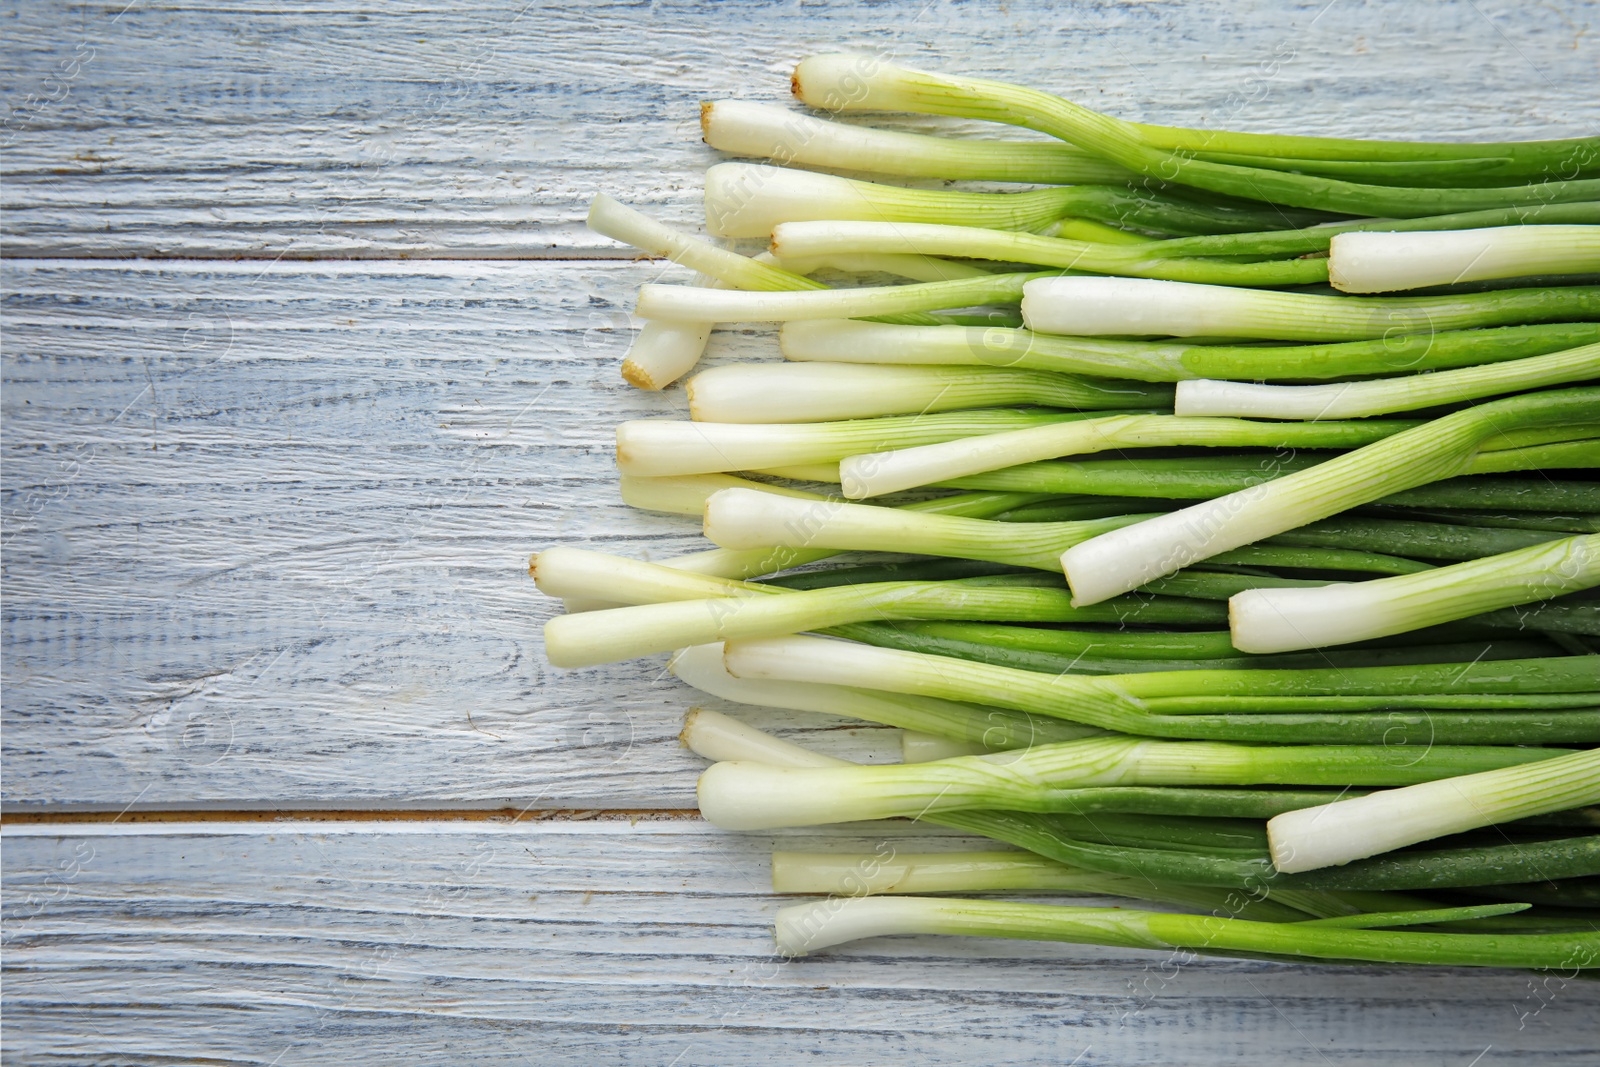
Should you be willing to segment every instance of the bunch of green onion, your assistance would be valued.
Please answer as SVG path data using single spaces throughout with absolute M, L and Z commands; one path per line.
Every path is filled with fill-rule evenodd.
M 1195 130 L 1129 123 L 1019 85 L 904 70 L 867 57 L 816 56 L 799 64 L 792 87 L 821 116 L 728 100 L 703 106 L 704 137 L 714 148 L 767 163 L 721 162 L 706 173 L 706 228 L 713 238 L 771 240 L 759 255 L 672 230 L 602 195 L 589 216 L 597 231 L 699 272 L 695 285 L 646 284 L 624 377 L 645 389 L 663 389 L 694 367 L 716 322 L 778 322 L 782 362 L 716 366 L 686 383 L 691 420 L 638 420 L 617 431 L 623 498 L 635 507 L 700 518 L 713 549 L 652 564 L 569 547 L 540 552 L 531 567 L 540 589 L 568 606 L 545 630 L 549 662 L 571 668 L 670 652 L 678 679 L 726 702 L 860 719 L 902 730 L 904 763 L 866 766 L 815 753 L 715 711 L 691 710 L 682 739 L 712 763 L 698 785 L 703 816 L 731 830 L 912 817 L 995 841 L 984 851 L 864 855 L 775 852 L 776 891 L 834 896 L 778 912 L 779 949 L 796 954 L 867 936 L 929 932 L 1046 939 L 1287 959 L 1600 969 L 1600 596 L 1600 138 L 1475 144 L 1369 141 Z M 860 109 L 990 120 L 1047 135 L 983 141 L 876 129 L 837 118 Z M 830 173 L 989 183 L 984 190 L 914 188 Z M 1135 899 L 1147 909 L 1038 903 L 1063 895 Z

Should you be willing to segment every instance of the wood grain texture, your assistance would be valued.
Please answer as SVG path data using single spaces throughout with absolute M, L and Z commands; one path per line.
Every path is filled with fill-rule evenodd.
M 770 847 L 875 852 L 966 847 L 964 838 L 902 824 L 867 824 L 848 834 L 729 835 L 683 820 L 406 826 L 399 824 L 6 828 L 6 1062 L 119 1064 L 368 1062 L 379 1049 L 417 1063 L 674 1064 L 864 1063 L 1078 1065 L 1168 1062 L 1278 1065 L 1592 1063 L 1600 1053 L 1600 987 L 1555 975 L 1496 971 L 1292 966 L 1126 950 L 972 939 L 880 938 L 788 963 L 771 954 L 770 915 L 785 900 L 765 892 Z
M 715 155 L 698 141 L 697 101 L 713 96 L 784 100 L 791 64 L 815 51 L 877 51 L 899 61 L 1038 84 L 1129 119 L 1301 133 L 1477 139 L 1570 136 L 1600 131 L 1593 4 L 1513 5 L 1500 0 L 1418 5 L 1330 0 L 1182 0 L 902 4 L 690 2 L 556 4 L 548 0 L 305 8 L 268 3 L 12 2 L 0 19 L 8 38 L 0 98 L 7 106 L 3 234 L 9 256 L 492 257 L 619 254 L 580 226 L 586 202 L 600 188 L 684 223 L 696 218 L 700 171 Z
M 628 389 L 615 371 L 634 290 L 663 269 L 650 263 L 103 264 L 21 260 L 5 266 L 7 329 L 5 416 L 5 802 L 11 806 L 404 806 L 414 803 L 613 808 L 692 807 L 693 761 L 675 742 L 683 712 L 696 697 L 652 660 L 566 673 L 544 666 L 538 632 L 555 607 L 526 576 L 527 555 L 558 540 L 648 558 L 701 548 L 696 522 L 628 510 L 616 496 L 611 427 L 620 417 L 679 414 L 680 397 Z M 765 351 L 770 336 L 731 332 L 717 341 L 723 351 Z M 775 722 L 827 735 L 838 723 L 796 714 Z
M 1348 135 L 1539 137 L 1600 132 L 1595 4 L 1173 1 L 967 3 L 484 3 L 379 6 L 16 1 L 0 6 L 0 238 L 4 381 L 0 446 L 4 804 L 11 810 L 375 807 L 679 808 L 691 804 L 696 761 L 674 739 L 689 693 L 647 662 L 569 673 L 541 666 L 537 630 L 552 609 L 525 578 L 526 554 L 554 540 L 653 557 L 697 547 L 693 522 L 628 512 L 615 497 L 609 441 L 620 418 L 681 414 L 681 393 L 640 395 L 615 376 L 637 285 L 676 274 L 582 230 L 584 204 L 599 189 L 694 227 L 702 168 L 716 157 L 698 141 L 695 103 L 708 95 L 783 100 L 789 66 L 808 51 L 847 49 L 1048 86 L 1130 119 Z M 4 1063 L 375 1062 L 573 1064 L 912 1063 L 1594 1063 L 1594 991 L 1555 974 L 1300 967 L 986 941 L 879 940 L 791 964 L 771 956 L 764 836 L 730 837 L 689 821 L 5 827 L 4 850 Z M 831 751 L 888 759 L 891 732 L 765 712 L 759 722 Z M 901 826 L 781 837 L 794 848 L 960 839 Z M 765 331 L 728 331 L 712 341 L 718 358 L 769 356 Z

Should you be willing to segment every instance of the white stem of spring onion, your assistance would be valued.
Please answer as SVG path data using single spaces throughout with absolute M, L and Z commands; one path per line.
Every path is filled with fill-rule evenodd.
M 714 235 L 741 238 L 769 236 L 780 223 L 839 221 L 895 224 L 922 223 L 983 227 L 1004 231 L 1037 229 L 1061 220 L 1069 206 L 1073 191 L 1061 188 L 1005 193 L 912 189 L 787 168 L 740 163 L 721 163 L 707 169 L 705 205 L 708 228 Z M 920 252 L 917 248 L 893 247 L 878 249 L 858 241 L 849 252 Z M 964 258 L 986 258 L 981 254 L 957 253 Z
M 779 337 L 782 354 L 788 360 L 838 363 L 967 365 L 1054 371 L 1158 382 L 1172 382 L 1198 377 L 1182 361 L 1191 346 L 1180 343 L 1131 345 L 1125 342 L 1037 334 L 1027 330 L 1001 327 L 929 326 L 901 325 L 844 319 L 794 320 L 782 325 Z
M 668 668 L 679 679 L 703 692 L 734 702 L 856 718 L 906 728 L 977 746 L 976 751 L 997 751 L 1103 734 L 1095 728 L 1003 709 L 944 700 L 938 698 L 883 692 L 869 689 L 808 682 L 768 682 L 734 677 L 726 669 L 722 642 L 684 648 L 673 657 Z
M 592 201 L 587 221 L 590 228 L 603 235 L 633 246 L 651 255 L 664 257 L 728 285 L 759 290 L 819 289 L 824 287 L 791 273 L 714 245 L 701 238 L 679 232 L 601 193 Z
M 1397 766 L 1366 746 L 1290 745 L 1249 745 L 1201 741 L 1169 741 L 1110 735 L 927 763 L 800 769 L 739 761 L 717 763 L 702 773 L 696 794 L 705 820 L 725 829 L 756 830 L 925 815 L 962 810 L 1000 810 L 1048 812 L 1062 807 L 1061 792 L 1097 786 L 1326 784 L 1335 778 L 1358 785 L 1405 785 L 1439 778 L 1438 764 Z M 1517 765 L 1563 754 L 1505 746 L 1463 746 L 1451 752 L 1476 770 Z
M 1347 419 L 1421 408 L 1600 377 L 1600 343 L 1573 349 L 1499 363 L 1400 377 L 1322 385 L 1269 385 L 1254 383 L 1206 380 L 1178 382 L 1174 410 L 1179 416 L 1234 416 L 1285 419 Z
M 781 221 L 773 226 L 771 252 L 781 259 L 862 253 L 869 250 L 887 253 L 945 256 L 1032 264 L 1066 269 L 1103 270 L 1113 262 L 1120 267 L 1139 265 L 1144 248 L 1086 242 L 968 226 L 895 221 L 884 222 L 833 215 L 807 220 Z
M 765 158 L 784 165 L 799 164 L 907 177 L 1047 183 L 1122 183 L 1134 176 L 1123 168 L 1058 142 L 1006 142 L 968 140 L 897 132 L 825 120 L 774 105 L 731 100 L 702 103 L 701 122 L 705 141 L 712 147 L 736 155 Z
M 764 493 L 735 488 L 713 494 L 705 503 L 705 536 L 729 550 L 767 545 L 797 548 L 826 548 L 835 550 L 894 551 L 977 559 L 1055 570 L 1061 553 L 1067 546 L 1144 519 L 1146 515 L 1129 515 L 1064 523 L 1006 523 L 999 537 L 992 521 L 833 501 L 784 499 Z
M 705 708 L 693 708 L 686 716 L 680 740 L 683 745 L 704 758 L 714 761 L 741 760 L 794 768 L 849 766 L 849 761 L 825 755 L 786 741 L 747 725 L 732 717 Z
M 1521 316 L 1528 294 L 1521 290 L 1460 296 L 1372 297 L 1289 292 L 1141 278 L 1097 277 L 1030 277 L 1023 283 L 1022 316 L 1032 330 L 1055 334 L 1262 338 L 1280 341 L 1352 341 L 1434 331 L 1452 331 L 1500 323 L 1500 316 Z M 863 313 L 851 312 L 840 317 L 858 317 Z
M 695 366 L 703 354 L 712 329 L 711 323 L 673 323 L 652 321 L 645 323 L 635 336 L 621 367 L 622 377 L 635 387 L 649 391 L 658 391 L 665 388 Z
M 664 285 L 652 282 L 640 287 L 634 311 L 640 318 L 660 318 L 669 322 L 788 322 L 797 318 L 855 318 L 905 314 L 1017 300 L 1013 294 L 1030 274 L 966 278 L 928 285 L 863 286 L 854 289 L 781 293 L 717 290 L 690 285 Z
M 1099 272 L 1122 276 L 1215 280 L 1261 277 L 1262 267 L 1231 272 L 1228 265 L 1161 255 L 1159 241 L 1131 244 L 1053 236 L 978 225 L 907 221 L 877 222 L 831 219 L 782 222 L 773 228 L 772 252 L 783 260 L 875 252 L 946 257 Z M 1299 278 L 1310 281 L 1323 272 L 1317 264 L 1308 262 L 1273 265 L 1271 276 L 1283 283 Z
M 742 163 L 719 163 L 708 168 L 705 174 L 705 213 L 710 234 L 732 238 L 766 238 L 778 223 L 798 219 L 881 219 L 885 213 L 871 195 L 873 184 L 809 171 Z
M 841 460 L 840 477 L 845 496 L 860 499 L 1041 460 L 1096 453 L 1110 449 L 1176 446 L 1276 447 L 1345 447 L 1366 444 L 1411 425 L 1393 421 L 1352 424 L 1336 422 L 1298 423 L 1268 423 L 1234 419 L 1192 418 L 1170 415 L 1129 414 L 1087 419 L 1047 426 L 858 455 Z
M 1483 280 L 1600 272 L 1600 225 L 1526 225 L 1450 231 L 1392 232 L 1350 232 L 1332 237 L 1328 265 L 1330 283 L 1338 290 L 1353 293 L 1376 293 Z
M 617 429 L 617 458 L 620 471 L 629 476 L 654 477 L 760 469 L 790 465 L 833 462 L 849 455 L 903 445 L 911 446 L 979 434 L 1001 432 L 1072 417 L 1001 410 L 952 412 L 935 415 L 803 424 L 728 424 L 657 419 L 623 422 Z
M 1267 828 L 1274 865 L 1280 872 L 1293 873 L 1339 865 L 1428 840 L 1512 820 L 1600 802 L 1600 750 L 1590 750 L 1525 764 L 1393 789 L 1281 814 L 1269 820 Z
M 725 285 L 762 290 L 821 288 L 801 276 L 713 245 L 699 238 L 678 232 L 601 193 L 593 199 L 587 221 L 590 229 L 653 255 L 671 259 Z M 623 377 L 638 388 L 661 390 L 692 368 L 702 355 L 713 325 L 712 319 L 645 322 L 622 365 Z
M 1039 278 L 1025 284 L 1021 311 L 1029 329 L 1048 334 L 1100 336 L 1155 335 L 1181 337 L 1239 337 L 1292 338 L 1297 294 L 1154 279 L 1114 277 Z
M 1165 388 L 1110 381 L 1100 382 L 1042 371 L 930 366 L 886 366 L 822 363 L 775 364 L 731 364 L 702 372 L 686 383 L 692 419 L 698 421 L 732 423 L 788 423 L 840 420 L 1012 405 L 1037 405 L 1067 409 L 1100 410 L 1119 407 L 1155 406 L 1167 399 Z
M 533 556 L 529 569 L 540 591 L 551 597 L 591 598 L 629 605 L 661 603 L 717 597 L 741 597 L 786 592 L 774 586 L 759 585 L 687 571 L 598 552 L 568 547 L 556 547 Z
M 1549 598 L 1600 585 L 1600 533 L 1567 538 L 1415 574 L 1310 588 L 1247 590 L 1230 598 L 1229 609 L 1233 645 L 1243 652 L 1260 653 L 1308 649 L 1382 637 Z

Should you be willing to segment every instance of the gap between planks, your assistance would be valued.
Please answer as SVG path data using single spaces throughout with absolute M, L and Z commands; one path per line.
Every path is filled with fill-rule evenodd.
M 317 833 L 483 833 L 537 826 L 544 833 L 554 824 L 678 823 L 701 821 L 698 809 L 603 809 L 427 808 L 418 807 L 383 809 L 187 809 L 130 811 L 26 812 L 0 814 L 0 834 L 7 836 L 43 836 L 125 834 L 268 833 L 301 831 L 315 825 Z

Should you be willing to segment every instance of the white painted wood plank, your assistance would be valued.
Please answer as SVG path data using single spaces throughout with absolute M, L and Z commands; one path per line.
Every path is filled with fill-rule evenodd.
M 695 821 L 601 821 L 474 828 L 464 823 L 392 833 L 370 823 L 349 834 L 321 824 L 7 827 L 5 835 L 5 1013 L 7 1062 L 226 1063 L 394 1062 L 588 1064 L 920 1063 L 1103 1064 L 1170 1062 L 1199 1065 L 1592 1063 L 1600 1053 L 1600 988 L 1557 975 L 1496 971 L 1293 966 L 1247 961 L 1187 960 L 1156 952 L 967 939 L 881 938 L 788 963 L 771 955 L 770 914 L 784 900 L 765 893 L 766 855 L 771 846 L 865 851 L 964 847 L 964 838 L 900 824 L 870 824 L 849 835 L 726 835 Z
M 1416 5 L 1264 0 L 969 4 L 942 0 L 888 7 L 829 2 L 785 5 L 679 0 L 647 4 L 493 0 L 447 6 L 311 7 L 270 3 L 15 2 L 0 17 L 7 39 L 0 91 L 8 116 L 4 136 L 4 241 L 7 255 L 323 257 L 617 255 L 615 245 L 582 231 L 583 204 L 600 188 L 686 223 L 697 217 L 701 169 L 716 156 L 698 141 L 697 101 L 714 95 L 783 100 L 792 63 L 807 53 L 831 50 L 878 51 L 898 61 L 1040 84 L 1129 119 L 1303 133 L 1485 139 L 1582 135 L 1600 130 L 1595 4 L 1511 5 L 1500 0 Z
M 650 661 L 565 673 L 544 666 L 538 633 L 555 605 L 536 591 L 525 570 L 530 552 L 560 541 L 646 557 L 704 548 L 694 521 L 630 511 L 616 497 L 611 428 L 623 417 L 677 414 L 682 392 L 648 395 L 622 385 L 617 373 L 633 291 L 663 270 L 649 263 L 130 263 L 13 261 L 4 268 L 6 346 L 4 373 L 4 800 L 8 806 L 316 806 L 440 804 L 641 808 L 692 806 L 696 762 L 675 743 L 683 712 L 696 697 Z M 765 356 L 771 337 L 733 332 L 716 342 L 723 351 Z M 764 721 L 828 738 L 834 724 L 810 715 L 772 716 Z M 841 742 L 881 751 L 888 742 L 850 730 Z

